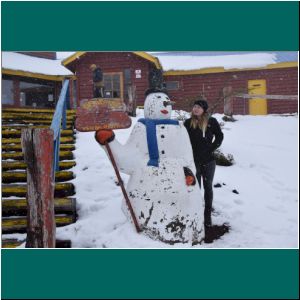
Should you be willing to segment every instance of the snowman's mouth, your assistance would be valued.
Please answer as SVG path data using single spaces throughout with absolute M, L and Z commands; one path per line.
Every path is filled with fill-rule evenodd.
M 161 113 L 166 114 L 168 114 L 168 110 L 161 110 Z

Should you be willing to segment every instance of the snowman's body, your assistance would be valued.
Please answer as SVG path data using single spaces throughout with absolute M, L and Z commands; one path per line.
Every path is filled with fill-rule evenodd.
M 159 124 L 155 126 L 156 132 L 156 140 L 159 157 L 155 166 L 149 164 L 149 136 L 146 125 L 141 122 L 137 122 L 126 144 L 122 146 L 117 140 L 111 141 L 110 146 L 120 171 L 130 175 L 130 177 L 127 187 L 127 192 L 137 219 L 144 233 L 154 239 L 160 240 L 169 243 L 185 242 L 198 243 L 204 238 L 203 221 L 203 202 L 198 183 L 192 186 L 187 186 L 185 180 L 184 167 L 188 167 L 195 175 L 196 173 L 191 145 L 188 134 L 184 126 L 179 124 Z M 146 110 L 148 97 L 152 95 L 152 101 L 155 94 L 150 94 L 147 98 L 145 104 L 145 116 L 147 116 Z M 161 96 L 163 99 L 166 95 L 161 92 Z M 164 122 L 162 117 L 157 123 Z

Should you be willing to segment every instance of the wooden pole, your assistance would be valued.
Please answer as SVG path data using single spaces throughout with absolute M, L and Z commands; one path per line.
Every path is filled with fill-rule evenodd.
M 27 203 L 28 207 L 27 220 L 27 235 L 26 248 L 55 248 L 55 232 L 56 228 L 54 210 L 54 191 L 53 168 L 53 157 L 54 153 L 53 148 L 53 130 L 49 129 L 31 128 L 22 129 L 22 146 L 24 154 L 24 158 L 27 165 Z
M 124 197 L 125 199 L 126 204 L 128 208 L 133 221 L 134 225 L 136 229 L 137 233 L 140 233 L 142 230 L 139 225 L 133 209 L 128 196 L 121 177 L 118 169 L 112 152 L 110 147 L 108 143 L 105 144 L 105 145 L 111 161 L 114 169 L 120 186 Z

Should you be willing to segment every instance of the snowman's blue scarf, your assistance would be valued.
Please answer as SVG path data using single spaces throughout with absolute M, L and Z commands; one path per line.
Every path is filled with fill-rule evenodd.
M 138 122 L 140 122 L 146 126 L 146 130 L 148 149 L 150 159 L 149 160 L 147 165 L 149 166 L 153 166 L 158 167 L 159 165 L 159 154 L 157 141 L 156 134 L 156 125 L 179 125 L 179 123 L 177 120 L 161 119 L 147 119 L 143 118 L 138 120 Z

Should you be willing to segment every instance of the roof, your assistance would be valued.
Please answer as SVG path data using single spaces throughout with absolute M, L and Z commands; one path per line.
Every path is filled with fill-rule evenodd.
M 2 52 L 2 73 L 4 74 L 15 75 L 45 79 L 54 80 L 61 80 L 65 76 L 72 76 L 73 74 L 66 68 L 61 65 L 61 60 L 55 60 L 36 57 L 26 55 L 14 52 Z
M 155 64 L 155 66 L 159 69 L 163 68 L 162 67 L 158 59 L 150 54 L 151 53 L 140 51 L 136 51 L 131 53 L 135 53 L 134 54 L 141 57 Z M 86 51 L 79 51 L 66 58 L 61 62 L 63 66 L 66 66 L 75 60 L 79 58 L 87 53 Z
M 220 68 L 225 70 L 234 69 L 241 69 L 264 68 L 268 66 L 268 65 L 279 64 L 286 62 L 298 62 L 298 57 L 297 52 L 166 52 L 162 53 L 156 53 L 154 54 L 160 61 L 165 72 L 172 71 L 190 71 L 211 68 Z

